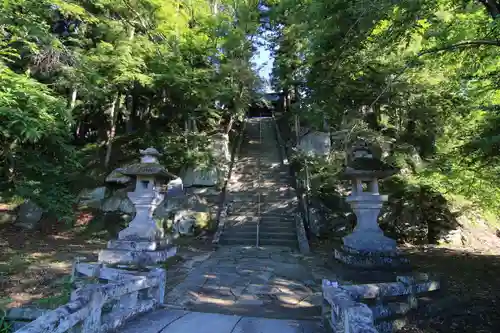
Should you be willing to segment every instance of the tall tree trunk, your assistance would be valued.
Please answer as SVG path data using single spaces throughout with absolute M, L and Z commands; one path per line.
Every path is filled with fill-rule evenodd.
M 71 111 L 75 108 L 76 104 L 77 96 L 77 88 L 73 88 L 72 90 L 71 97 L 69 105 L 69 111 Z M 81 130 L 81 122 L 79 119 L 76 123 L 75 134 L 75 138 L 78 139 L 79 139 Z
M 76 105 L 77 95 L 78 91 L 77 88 L 73 88 L 71 98 L 70 104 L 70 108 L 71 110 L 74 109 L 75 105 Z
M 298 144 L 300 139 L 300 120 L 298 115 L 295 115 L 294 118 L 294 123 L 296 139 L 296 143 Z
M 134 92 L 133 90 L 127 95 L 125 104 L 126 106 L 126 110 L 127 110 L 125 122 L 126 132 L 127 133 L 129 134 L 133 132 L 134 122 L 133 120 L 134 116 L 135 109 L 134 104 Z
M 119 103 L 120 98 L 120 94 L 116 93 L 110 106 L 109 110 L 110 124 L 110 128 L 108 134 L 106 145 L 106 154 L 104 164 L 105 168 L 109 167 L 110 160 L 112 152 L 112 145 L 114 138 L 116 134 L 116 126 L 118 115 L 119 105 L 117 109 L 117 103 Z
M 214 15 L 217 15 L 218 13 L 218 0 L 213 0 L 212 7 L 212 11 Z
M 492 17 L 494 19 L 498 18 L 500 15 L 500 3 L 497 2 L 497 0 L 479 0 L 480 3 L 482 3 L 488 12 Z
M 191 128 L 194 133 L 197 133 L 198 131 L 198 129 L 196 119 L 197 118 L 193 117 L 191 119 Z
M 227 125 L 225 130 L 225 134 L 227 134 L 228 135 L 232 128 L 234 122 L 234 118 L 232 114 L 231 114 Z

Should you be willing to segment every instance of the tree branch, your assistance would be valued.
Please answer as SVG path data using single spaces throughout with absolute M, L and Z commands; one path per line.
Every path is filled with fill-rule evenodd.
M 496 46 L 500 47 L 500 40 L 474 40 L 472 41 L 465 41 L 454 44 L 441 47 L 431 48 L 432 49 L 422 51 L 418 53 L 418 57 L 422 56 L 426 54 L 434 53 L 461 48 L 473 47 L 482 46 L 480 45 Z

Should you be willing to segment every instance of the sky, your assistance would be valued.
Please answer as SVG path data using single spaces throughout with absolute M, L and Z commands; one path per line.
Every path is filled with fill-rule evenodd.
M 270 52 L 264 44 L 263 46 L 261 42 L 258 46 L 256 44 L 257 50 L 252 58 L 252 62 L 256 65 L 255 66 L 258 70 L 259 76 L 264 79 L 264 82 L 270 83 L 271 72 L 273 67 L 273 59 Z M 266 92 L 272 92 L 271 87 L 267 84 L 265 88 Z

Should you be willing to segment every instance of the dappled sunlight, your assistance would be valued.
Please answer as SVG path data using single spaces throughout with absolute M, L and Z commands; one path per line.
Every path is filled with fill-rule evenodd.
M 306 267 L 291 248 L 274 246 L 257 248 L 250 246 L 220 247 L 203 265 L 196 268 L 191 272 L 189 278 L 176 287 L 167 295 L 167 299 L 174 299 L 176 304 L 181 304 L 194 311 L 223 313 L 269 317 L 274 318 L 309 318 L 320 315 L 321 309 L 321 281 L 313 277 L 317 268 L 314 263 L 308 263 Z

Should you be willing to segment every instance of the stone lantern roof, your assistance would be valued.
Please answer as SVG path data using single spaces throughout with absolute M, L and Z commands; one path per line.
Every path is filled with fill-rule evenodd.
M 349 163 L 348 163 L 343 172 L 344 177 L 349 178 L 376 178 L 381 179 L 389 177 L 399 172 L 399 169 L 376 158 L 370 157 L 359 157 L 354 159 Z
M 124 167 L 115 169 L 106 179 L 107 182 L 127 183 L 127 178 L 134 178 L 138 176 L 152 176 L 156 178 L 166 179 L 170 180 L 178 178 L 177 176 L 169 172 L 159 163 L 158 158 L 161 154 L 154 148 L 147 148 L 147 149 L 139 151 L 141 155 L 141 161 Z

